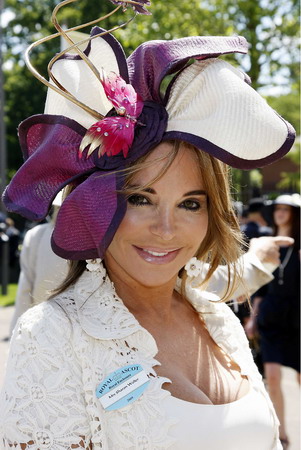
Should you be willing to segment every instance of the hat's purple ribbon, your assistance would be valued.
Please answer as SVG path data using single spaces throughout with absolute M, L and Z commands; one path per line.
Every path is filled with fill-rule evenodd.
M 95 170 L 95 165 L 93 159 L 79 159 L 78 154 L 78 149 L 86 130 L 76 122 L 63 116 L 43 115 L 37 115 L 29 118 L 20 124 L 19 131 L 19 138 L 25 161 L 14 177 L 13 182 L 9 184 L 4 194 L 4 200 L 8 209 L 24 216 L 30 220 L 41 220 L 46 216 L 53 200 L 58 192 L 67 184 L 75 180 L 78 176 L 88 174 Z

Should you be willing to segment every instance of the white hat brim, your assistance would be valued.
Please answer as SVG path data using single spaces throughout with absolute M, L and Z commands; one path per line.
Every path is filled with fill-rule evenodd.
M 53 65 L 52 72 L 55 77 L 75 98 L 94 110 L 105 116 L 112 108 L 112 104 L 107 98 L 101 83 L 96 77 L 86 63 L 81 57 L 73 54 L 65 54 L 63 58 L 58 59 Z M 122 76 L 127 82 L 128 78 L 127 66 L 122 64 L 125 60 L 125 56 L 122 48 L 112 35 L 108 34 L 91 40 L 85 52 L 91 62 L 98 70 L 103 69 L 106 73 L 113 72 Z M 94 117 L 81 108 L 49 87 L 47 95 L 44 113 L 49 114 L 61 115 L 73 119 L 86 128 L 88 128 L 97 121 Z M 97 32 L 102 31 L 96 26 L 91 36 Z
M 211 59 L 203 61 L 197 61 L 182 71 L 174 83 L 166 106 L 169 116 L 165 139 L 179 138 L 187 141 L 227 163 L 235 167 L 247 169 L 267 164 L 285 154 L 291 146 L 294 139 L 294 130 L 288 123 L 277 114 L 257 92 L 246 83 L 245 75 L 228 63 L 219 59 Z

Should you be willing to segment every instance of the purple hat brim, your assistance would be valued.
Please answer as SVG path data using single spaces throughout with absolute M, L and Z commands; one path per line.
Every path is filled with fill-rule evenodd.
M 278 150 L 266 157 L 260 159 L 248 160 L 238 157 L 209 141 L 201 137 L 189 133 L 174 131 L 166 132 L 163 137 L 162 141 L 177 139 L 189 143 L 193 145 L 202 151 L 204 151 L 214 157 L 234 168 L 245 170 L 255 169 L 261 167 L 271 164 L 286 155 L 293 145 L 295 138 L 295 131 L 291 125 L 282 118 L 281 118 L 287 127 L 287 137 L 284 143 Z
M 177 39 L 170 41 L 149 41 L 139 46 L 129 57 L 127 61 L 130 82 L 138 93 L 140 94 L 144 101 L 149 100 L 162 104 L 166 104 L 161 97 L 160 90 L 160 86 L 163 79 L 166 75 L 174 73 L 182 69 L 188 62 L 192 58 L 200 59 L 215 58 L 223 54 L 236 53 L 247 53 L 248 49 L 248 43 L 244 38 L 239 36 L 229 37 L 220 36 L 216 37 L 209 36 L 203 37 L 196 36 Z

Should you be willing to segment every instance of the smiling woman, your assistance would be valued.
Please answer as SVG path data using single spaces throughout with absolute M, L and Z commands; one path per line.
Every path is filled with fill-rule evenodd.
M 249 290 L 255 290 L 272 278 L 254 254 L 241 258 L 241 237 L 231 201 L 227 164 L 246 169 L 268 164 L 287 152 L 294 141 L 294 132 L 289 124 L 275 113 L 251 87 L 247 76 L 218 57 L 227 53 L 246 53 L 247 43 L 242 37 L 196 37 L 144 43 L 126 60 L 121 46 L 109 32 L 95 27 L 83 53 L 62 30 L 55 17 L 60 7 L 76 0 L 65 0 L 54 9 L 53 21 L 58 33 L 40 42 L 62 35 L 76 55 L 63 51 L 49 62 L 50 82 L 41 77 L 27 60 L 31 71 L 49 87 L 44 114 L 27 118 L 19 127 L 20 143 L 26 160 L 4 193 L 4 201 L 8 209 L 33 220 L 44 218 L 57 192 L 68 185 L 68 192 L 59 211 L 52 239 L 53 250 L 60 256 L 71 261 L 68 277 L 48 301 L 32 308 L 20 318 L 13 334 L 6 378 L 0 401 L 0 433 L 4 449 L 70 449 L 77 448 L 111 450 L 194 450 L 205 449 L 242 450 L 263 450 L 280 449 L 277 418 L 254 362 L 243 330 L 224 299 L 243 293 L 240 259 L 248 261 L 243 276 L 259 277 Z M 146 13 L 147 0 L 111 0 L 117 5 L 132 6 L 136 12 Z M 159 88 L 165 75 L 175 75 L 163 97 Z

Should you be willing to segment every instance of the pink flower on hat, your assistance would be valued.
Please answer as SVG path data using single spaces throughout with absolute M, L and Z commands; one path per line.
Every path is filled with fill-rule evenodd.
M 103 79 L 101 80 L 107 99 L 111 102 L 119 116 L 107 117 L 97 122 L 90 127 L 86 133 L 81 143 L 79 151 L 79 157 L 81 157 L 84 151 L 88 146 L 87 158 L 98 148 L 98 156 L 100 157 L 105 154 L 109 156 L 114 156 L 122 152 L 124 157 L 127 157 L 128 151 L 133 142 L 134 136 L 134 130 L 137 120 L 143 109 L 143 101 L 132 85 L 126 83 L 120 76 L 113 72 L 107 77 L 102 70 L 103 74 Z

